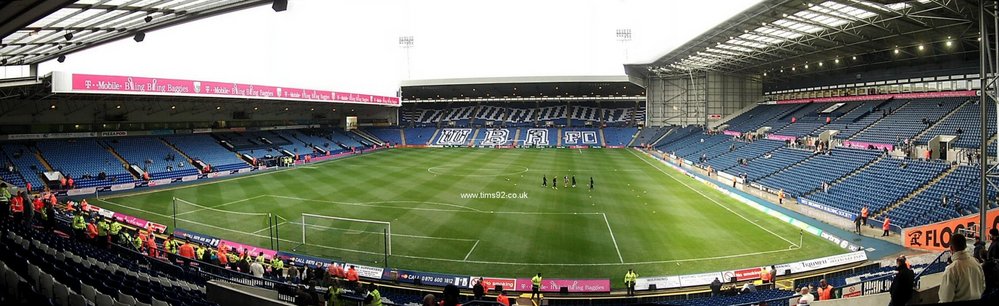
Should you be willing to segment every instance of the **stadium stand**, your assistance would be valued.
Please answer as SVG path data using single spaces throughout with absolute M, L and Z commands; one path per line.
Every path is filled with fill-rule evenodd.
M 602 129 L 606 146 L 627 146 L 636 135 L 638 131 L 637 128 L 617 127 L 610 127 Z
M 126 171 L 125 163 L 109 151 L 95 139 L 75 139 L 73 140 L 59 140 L 41 141 L 37 143 L 37 147 L 53 169 L 74 178 L 77 187 L 91 187 L 111 183 L 115 184 L 133 182 L 136 178 Z M 101 173 L 106 174 L 106 179 L 101 179 Z M 85 160 L 78 157 L 87 156 Z
M 426 145 L 430 142 L 436 131 L 436 128 L 428 128 L 424 127 L 422 128 L 408 128 L 404 129 L 405 139 L 405 144 L 410 145 Z
M 486 125 L 490 123 L 497 125 L 520 127 L 538 126 L 550 124 L 557 126 L 609 126 L 622 127 L 633 126 L 645 120 L 645 106 L 631 103 L 622 103 L 598 104 L 594 102 L 575 102 L 571 104 L 548 104 L 541 106 L 531 103 L 518 104 L 514 103 L 473 105 L 457 103 L 442 105 L 432 103 L 404 108 L 401 112 L 402 125 L 414 127 L 449 127 L 460 128 Z
M 896 158 L 883 158 L 866 168 L 836 182 L 827 181 L 830 185 L 828 192 L 824 192 L 820 189 L 805 197 L 817 202 L 847 211 L 858 213 L 865 206 L 874 211 L 884 210 L 887 206 L 901 199 L 927 183 L 946 169 L 948 165 L 942 162 L 911 160 Z M 894 186 L 891 188 L 883 188 L 888 185 Z
M 770 155 L 764 154 L 764 155 L 748 161 L 745 165 L 737 165 L 726 169 L 723 171 L 739 175 L 743 175 L 750 181 L 754 181 L 801 162 L 806 159 L 812 156 L 813 152 L 805 150 L 782 147 L 772 151 Z
M 635 137 L 631 145 L 636 146 L 648 145 L 655 146 L 657 142 L 664 134 L 668 133 L 675 128 L 671 126 L 664 126 L 662 127 L 642 127 L 639 132 Z
M 976 190 L 976 185 L 971 183 L 976 182 L 980 171 L 973 166 L 960 165 L 927 189 L 893 209 L 887 211 L 887 215 L 897 224 L 901 227 L 907 227 L 935 222 L 959 216 L 954 207 L 960 205 L 960 200 L 955 195 L 969 186 Z M 949 200 L 951 207 L 943 207 L 943 200 L 946 196 Z
M 215 139 L 208 135 L 185 135 L 181 136 L 172 136 L 164 137 L 164 140 L 183 152 L 192 160 L 199 160 L 211 165 L 213 169 L 220 171 L 240 169 L 250 167 L 247 163 L 238 158 L 236 154 L 223 147 Z
M 965 103 L 949 116 L 939 121 L 915 140 L 915 144 L 926 144 L 934 137 L 940 135 L 951 135 L 958 136 L 958 140 L 951 144 L 955 147 L 968 148 L 978 148 L 981 140 L 981 132 L 979 124 L 981 112 L 978 98 L 973 98 L 969 103 Z M 987 126 L 989 130 L 989 140 L 996 134 L 996 125 L 989 124 Z M 995 114 L 991 112 L 988 113 L 989 118 L 988 122 L 995 122 Z
M 371 128 L 369 129 L 363 129 L 367 132 L 371 134 L 381 140 L 387 143 L 396 144 L 402 144 L 402 133 L 401 129 L 397 128 Z
M 936 98 L 934 99 L 916 99 L 890 110 L 889 114 L 852 138 L 851 140 L 873 143 L 894 144 L 899 144 L 904 140 L 912 138 L 938 120 L 955 109 L 967 100 L 966 98 Z
M 185 159 L 182 156 L 178 161 L 176 157 L 178 153 L 158 139 L 149 137 L 130 137 L 126 138 L 114 138 L 103 141 L 105 145 L 109 146 L 123 158 L 131 164 L 136 165 L 142 168 L 151 175 L 151 179 L 156 179 L 180 177 L 198 174 L 198 170 Z
M 758 180 L 760 184 L 775 190 L 782 189 L 790 196 L 795 197 L 803 195 L 820 187 L 823 182 L 829 183 L 854 171 L 880 157 L 884 152 L 845 148 L 834 148 L 827 154 L 817 154 L 799 163 Z
M 706 164 L 717 170 L 723 171 L 738 166 L 741 160 L 749 161 L 784 146 L 785 142 L 774 140 L 758 140 L 746 144 L 735 150 L 717 155 L 707 160 Z

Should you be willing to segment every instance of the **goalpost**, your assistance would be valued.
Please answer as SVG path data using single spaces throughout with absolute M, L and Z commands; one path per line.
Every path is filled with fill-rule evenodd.
M 387 266 L 388 256 L 392 255 L 391 230 L 391 222 L 320 215 L 303 213 L 301 221 L 302 240 L 300 245 L 295 249 L 303 247 L 309 249 L 314 253 L 323 254 L 322 250 L 317 250 L 312 248 L 323 249 L 342 250 L 357 254 L 382 255 L 383 263 Z M 379 260 L 373 260 L 375 264 Z

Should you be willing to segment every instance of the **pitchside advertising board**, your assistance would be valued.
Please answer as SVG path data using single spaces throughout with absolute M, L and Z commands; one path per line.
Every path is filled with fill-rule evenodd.
M 919 249 L 933 251 L 939 251 L 948 250 L 950 246 L 950 239 L 952 234 L 960 232 L 970 226 L 979 224 L 980 219 L 980 215 L 970 215 L 941 222 L 920 226 L 903 229 L 902 242 L 908 248 Z M 986 212 L 986 229 L 992 229 L 999 225 L 999 209 L 993 209 Z
M 256 98 L 270 100 L 283 100 L 317 102 L 327 102 L 397 106 L 401 105 L 400 99 L 396 97 L 310 89 L 209 81 L 175 79 L 151 77 L 98 75 L 62 72 L 53 72 L 53 83 L 52 88 L 54 93 L 91 93 L 145 95 L 212 97 L 245 98 Z

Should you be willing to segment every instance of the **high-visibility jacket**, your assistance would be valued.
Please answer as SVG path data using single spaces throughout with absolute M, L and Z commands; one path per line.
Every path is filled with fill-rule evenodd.
M 235 254 L 229 253 L 227 254 L 228 262 L 232 262 L 234 263 L 238 261 L 240 259 Z
M 204 258 L 204 254 L 206 253 L 206 248 L 202 247 L 196 247 L 195 254 L 196 252 L 197 259 L 202 260 L 200 259 Z
M 540 288 L 543 278 L 539 275 L 537 275 L 532 278 L 532 285 Z
M 497 302 L 505 306 L 510 306 L 510 303 L 508 297 L 502 294 L 501 294 L 497 296 Z
M 23 200 L 21 197 L 14 197 L 11 201 L 11 211 L 15 213 L 23 213 L 24 209 Z
M 195 252 L 192 244 L 188 243 L 186 243 L 179 247 L 179 255 L 186 258 L 194 258 L 195 254 Z
M 260 263 L 262 264 L 264 263 L 266 259 L 264 255 L 260 255 L 255 258 L 255 261 Z
M 284 268 L 284 265 L 283 260 L 280 259 L 275 257 L 276 258 L 272 260 L 271 265 L 273 270 L 278 271 Z
M 624 281 L 626 285 L 630 285 L 636 283 L 638 274 L 633 272 L 627 272 L 624 277 Z
M 119 234 L 122 228 L 122 226 L 119 222 L 115 221 L 110 225 L 110 234 L 115 236 Z
M 771 275 L 767 269 L 765 268 L 760 268 L 760 277 L 763 282 L 766 283 L 771 281 Z
M 382 305 L 381 296 L 380 292 L 376 289 L 374 289 L 368 293 L 372 296 L 372 302 L 366 305 L 379 306 L 381 306 Z
M 157 247 L 157 245 L 155 241 L 155 236 L 154 236 L 150 233 L 146 239 L 144 240 L 146 244 L 148 249 L 155 250 Z
M 102 220 L 97 223 L 98 236 L 105 237 L 108 235 L 109 229 L 109 225 L 107 221 L 106 220 Z
M 832 296 L 833 287 L 827 285 L 825 288 L 821 287 L 817 287 L 818 295 L 818 300 L 829 300 L 833 297 Z
M 177 254 L 178 250 L 176 243 L 174 240 L 171 239 L 164 242 L 163 247 L 166 252 L 170 254 Z
M 861 216 L 865 218 L 868 217 L 869 212 L 867 208 L 865 206 L 861 211 Z
M 10 200 L 12 196 L 10 192 L 7 188 L 2 188 L 2 191 L 0 191 L 0 201 L 4 201 L 5 202 L 10 201 Z
M 357 271 L 354 269 L 352 268 L 347 271 L 347 277 L 348 281 L 354 282 L 359 280 L 357 279 L 359 279 Z
M 97 226 L 93 223 L 86 223 L 87 235 L 90 239 L 94 239 L 98 234 Z
M 35 198 L 33 202 L 33 206 L 36 211 L 42 211 L 44 207 L 44 202 L 39 198 Z
M 131 240 L 133 248 L 136 250 L 140 250 L 143 244 L 144 243 L 141 235 L 138 234 Z
M 228 264 L 228 261 L 229 257 L 224 253 L 217 253 L 217 257 L 219 261 L 220 265 L 224 266 Z
M 884 220 L 882 229 L 886 231 L 890 229 L 890 221 L 888 217 L 885 217 L 885 220 Z
M 26 190 L 30 193 L 32 190 L 32 185 L 29 181 L 27 184 L 26 182 Z
M 73 220 L 73 224 L 72 226 L 74 230 L 84 230 L 86 227 L 86 222 L 83 216 L 81 215 L 76 215 Z

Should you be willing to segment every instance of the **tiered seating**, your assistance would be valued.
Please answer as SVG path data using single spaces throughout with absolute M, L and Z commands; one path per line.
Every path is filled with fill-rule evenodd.
M 865 206 L 875 211 L 881 210 L 916 190 L 948 168 L 947 164 L 936 162 L 890 158 L 884 158 L 852 176 L 830 186 L 828 192 L 815 192 L 806 198 L 847 211 L 858 212 Z
M 827 129 L 833 129 L 841 131 L 835 137 L 839 139 L 847 139 L 874 123 L 883 118 L 883 111 L 891 110 L 893 113 L 908 102 L 908 100 L 888 100 L 886 101 L 870 101 L 856 108 L 848 114 L 838 120 L 836 125 L 830 124 L 825 129 L 820 129 L 817 133 Z
M 350 148 L 356 148 L 360 149 L 366 146 L 366 144 L 352 137 L 342 130 L 335 130 L 329 135 L 332 140 L 337 143 Z
M 748 293 L 731 296 L 719 296 L 686 300 L 662 302 L 658 304 L 671 305 L 698 306 L 733 305 L 750 304 L 781 299 L 785 300 L 790 298 L 796 294 L 792 291 L 776 289 L 769 289 L 767 290 L 760 290 L 754 293 Z
M 475 104 L 453 103 L 448 105 L 432 104 L 407 107 L 401 111 L 401 120 L 404 126 L 423 127 L 437 126 L 442 123 L 453 123 L 453 127 L 459 128 L 477 126 L 481 126 L 490 121 L 495 125 L 522 127 L 545 125 L 549 122 L 557 126 L 575 126 L 580 127 L 592 122 L 594 126 L 600 124 L 611 126 L 630 126 L 645 120 L 646 111 L 643 105 L 637 106 L 633 103 L 608 103 L 574 102 L 570 104 L 543 104 L 539 106 L 534 103 L 507 103 L 491 105 L 487 104 L 479 105 Z
M 657 141 L 664 134 L 675 128 L 670 126 L 665 126 L 663 127 L 644 127 L 640 130 L 633 143 L 634 146 L 640 146 L 644 144 L 649 145 L 654 145 L 653 142 Z
M 402 139 L 401 132 L 399 128 L 373 128 L 369 129 L 363 129 L 367 132 L 376 137 L 384 142 L 394 144 L 402 144 Z
M 134 177 L 128 172 L 119 159 L 109 152 L 94 139 L 75 139 L 73 140 L 55 140 L 38 142 L 37 146 L 50 164 L 54 169 L 74 178 L 76 187 L 89 187 L 113 183 L 126 183 L 135 181 Z M 101 181 L 98 177 L 102 171 L 107 175 L 107 181 Z
M 15 167 L 15 172 L 18 172 L 19 176 L 26 182 L 30 182 L 34 186 L 44 186 L 41 176 L 42 172 L 46 171 L 45 166 L 37 158 L 31 148 L 20 144 L 12 143 L 6 143 L 0 146 L 4 154 Z
M 106 249 L 100 249 L 49 233 L 38 232 L 14 225 L 4 220 L 0 226 L 12 231 L 0 239 L 0 255 L 6 264 L 27 280 L 24 291 L 40 294 L 43 302 L 35 301 L 34 305 L 78 305 L 86 304 L 111 305 L 117 302 L 127 305 L 138 303 L 157 305 L 171 304 L 176 305 L 206 306 L 215 304 L 208 301 L 202 286 L 191 283 L 177 276 L 183 276 L 184 272 L 178 268 L 171 270 L 162 270 L 147 268 Z
M 744 174 L 749 181 L 754 181 L 796 164 L 812 156 L 813 152 L 803 150 L 781 147 L 772 152 L 770 156 L 764 155 L 751 160 L 745 166 L 739 165 L 726 169 L 725 172 L 740 175 Z
M 721 134 L 712 135 L 696 134 L 665 146 L 665 148 L 678 156 L 691 160 L 698 160 L 702 155 L 702 151 L 711 147 L 730 140 L 732 136 Z
M 758 181 L 761 185 L 774 189 L 783 189 L 789 196 L 794 197 L 800 196 L 812 190 L 819 188 L 823 182 L 830 182 L 855 170 L 879 157 L 882 152 L 845 148 L 835 148 L 828 154 L 818 154 L 792 167 L 763 178 Z
M 104 143 L 112 148 L 123 158 L 131 164 L 139 166 L 149 173 L 152 179 L 171 178 L 197 174 L 199 173 L 197 169 L 188 163 L 188 161 L 157 138 L 143 137 L 131 137 L 127 138 L 117 138 L 105 140 Z M 175 157 L 173 161 L 168 161 L 166 158 L 169 154 Z M 146 161 L 152 161 L 148 165 Z
M 972 182 L 976 182 L 979 174 L 979 169 L 975 167 L 962 165 L 927 189 L 892 210 L 888 211 L 888 215 L 894 223 L 903 228 L 918 225 L 930 223 L 956 217 L 955 203 L 951 202 L 948 207 L 942 207 L 942 201 L 944 197 L 954 199 L 955 194 L 969 186 L 976 189 L 978 185 L 971 185 Z
M 784 146 L 784 142 L 773 140 L 758 140 L 742 146 L 737 150 L 721 154 L 707 160 L 707 164 L 717 170 L 722 171 L 729 168 L 738 167 L 738 163 L 740 159 L 750 160 L 759 157 L 768 152 L 770 152 Z
M 210 164 L 215 171 L 225 171 L 251 167 L 249 165 L 237 157 L 234 153 L 223 147 L 214 139 L 210 135 L 199 134 L 195 135 L 172 136 L 164 138 L 167 142 L 175 146 L 192 159 L 201 161 Z
M 630 142 L 637 132 L 637 128 L 608 127 L 603 129 L 604 137 L 607 146 L 626 146 Z
M 407 145 L 425 145 L 429 143 L 431 139 L 434 135 L 436 128 L 405 128 L 404 131 Z
M 962 106 L 949 117 L 937 123 L 922 135 L 915 143 L 920 144 L 925 144 L 934 137 L 938 135 L 954 135 L 959 137 L 952 145 L 953 147 L 970 148 L 979 148 L 981 139 L 980 120 L 981 111 L 978 98 L 973 98 L 972 103 L 967 103 Z M 987 124 L 989 131 L 989 139 L 996 134 L 996 124 Z M 987 112 L 989 119 L 985 122 L 996 122 L 995 116 L 995 112 Z M 959 129 L 962 133 L 957 133 Z
M 729 121 L 729 126 L 727 130 L 742 132 L 752 132 L 764 126 L 768 126 L 771 121 L 781 117 L 801 106 L 796 104 L 784 104 L 780 105 L 760 105 L 736 117 Z
M 771 130 L 773 134 L 798 137 L 806 136 L 825 125 L 826 118 L 831 118 L 832 114 L 819 114 L 820 111 L 834 105 L 831 103 L 812 103 L 789 116 L 785 116 L 782 120 L 788 124 L 778 130 L 776 126 Z M 795 118 L 795 122 L 791 123 L 789 118 Z
M 325 150 L 329 150 L 331 145 L 330 140 L 319 137 L 306 135 L 296 130 L 278 130 L 273 132 L 277 136 L 286 140 L 287 140 L 288 144 L 279 145 L 281 148 L 296 154 L 317 156 L 322 155 L 316 151 L 314 146 L 323 147 L 326 145 Z
M 14 186 L 22 187 L 26 186 L 26 181 L 17 170 L 18 170 L 15 166 L 14 171 L 8 171 L 10 170 L 7 166 L 11 166 L 14 164 L 5 156 L 1 156 L 0 160 L 3 164 L 2 168 L 0 168 L 0 178 L 5 182 Z M 42 185 L 37 185 L 31 184 L 38 187 Z
M 875 143 L 898 144 L 901 140 L 910 139 L 928 127 L 931 123 L 936 121 L 959 106 L 964 102 L 967 98 L 940 98 L 936 99 L 916 99 L 894 111 L 888 116 L 856 136 L 852 140 Z
M 675 142 L 685 139 L 691 136 L 698 135 L 704 130 L 699 127 L 693 126 L 690 126 L 681 128 L 677 129 L 674 129 L 672 133 L 663 138 L 655 147 L 660 150 L 664 150 L 668 146 Z

